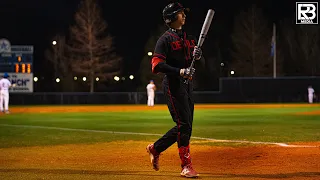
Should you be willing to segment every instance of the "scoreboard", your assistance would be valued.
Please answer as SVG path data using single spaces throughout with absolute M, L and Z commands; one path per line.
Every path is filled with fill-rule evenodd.
M 11 52 L 2 52 L 0 56 L 0 72 L 17 73 L 33 73 L 33 47 L 31 46 L 24 46 L 20 47 L 11 47 Z
M 0 79 L 4 72 L 8 73 L 10 77 L 8 78 L 12 83 L 17 85 L 14 87 L 10 88 L 10 92 L 24 93 L 28 93 L 33 92 L 33 50 L 34 52 L 33 46 L 12 46 L 8 40 L 4 39 L 0 39 Z

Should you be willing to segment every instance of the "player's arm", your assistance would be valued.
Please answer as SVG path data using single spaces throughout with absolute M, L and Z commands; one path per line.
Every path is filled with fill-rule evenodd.
M 157 42 L 155 48 L 153 57 L 151 62 L 152 68 L 152 72 L 156 74 L 157 73 L 161 73 L 174 74 L 179 75 L 180 73 L 180 69 L 169 65 L 164 61 L 166 61 L 166 57 L 169 51 L 169 49 L 168 45 L 165 40 L 164 37 L 161 37 Z

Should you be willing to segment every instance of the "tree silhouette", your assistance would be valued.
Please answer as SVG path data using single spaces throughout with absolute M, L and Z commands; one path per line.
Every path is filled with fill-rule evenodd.
M 72 68 L 75 73 L 88 77 L 87 79 L 90 86 L 90 92 L 94 92 L 94 83 L 97 76 L 99 79 L 99 81 L 105 81 L 109 79 L 112 79 L 114 75 L 118 75 L 121 70 L 121 66 L 122 58 L 116 55 L 113 46 L 113 37 L 106 32 L 107 28 L 107 24 L 103 19 L 101 14 L 101 10 L 95 0 L 83 0 L 80 4 L 78 10 L 75 14 L 75 24 L 70 27 L 70 40 L 68 44 L 68 50 L 70 53 L 69 57 L 72 61 Z
M 160 74 L 153 74 L 151 70 L 151 62 L 152 56 L 150 56 L 149 57 L 148 52 L 153 52 L 157 41 L 162 35 L 166 30 L 168 28 L 164 25 L 160 25 L 154 33 L 150 37 L 145 46 L 145 54 L 140 64 L 140 78 L 141 84 L 138 89 L 140 91 L 145 91 L 146 89 L 146 87 L 150 80 L 153 80 L 158 90 L 162 89 L 162 82 L 163 74 L 159 73 Z
M 278 49 L 282 50 L 286 56 L 282 57 L 284 58 L 284 66 L 286 67 L 285 72 L 286 75 L 291 75 L 295 76 L 300 75 L 303 70 L 303 66 L 301 66 L 300 58 L 300 54 L 298 50 L 297 51 L 298 44 L 297 37 L 296 39 L 297 34 L 295 33 L 297 33 L 293 26 L 293 21 L 287 19 L 283 20 L 279 23 L 279 28 L 277 29 L 280 29 L 279 33 L 279 37 L 280 43 L 283 45 L 278 46 Z
M 62 91 L 73 91 L 74 89 L 74 84 L 72 72 L 71 73 L 72 67 L 71 69 L 72 62 L 66 56 L 66 40 L 65 36 L 61 35 L 56 35 L 52 40 L 52 41 L 56 41 L 56 44 L 51 46 L 50 48 L 45 51 L 45 58 L 53 65 L 54 75 L 55 78 L 60 78 L 61 80 L 60 86 Z
M 305 66 L 305 70 L 304 74 L 309 75 L 320 75 L 320 64 L 319 60 L 320 52 L 319 48 L 320 28 L 316 25 L 314 26 L 300 26 L 296 27 L 299 35 L 298 38 L 299 45 L 298 48 L 300 51 L 302 56 L 302 60 L 305 63 L 301 62 Z
M 320 34 L 320 28 L 317 26 L 296 26 L 292 20 L 285 19 L 280 22 L 281 30 L 280 39 L 283 39 L 282 43 L 283 45 L 279 47 L 282 51 L 286 53 L 286 58 L 284 58 L 284 62 L 286 67 L 286 74 L 295 76 L 316 75 L 320 75 L 320 62 L 318 58 L 320 55 L 320 51 L 319 47 L 320 39 L 319 32 Z
M 245 11 L 241 12 L 235 19 L 234 24 L 234 30 L 232 34 L 233 47 L 232 54 L 233 60 L 231 64 L 231 68 L 235 70 L 237 76 L 271 76 L 273 68 L 272 63 L 272 58 L 270 55 L 270 46 L 272 34 L 272 29 L 263 15 L 262 10 L 255 5 L 253 5 Z

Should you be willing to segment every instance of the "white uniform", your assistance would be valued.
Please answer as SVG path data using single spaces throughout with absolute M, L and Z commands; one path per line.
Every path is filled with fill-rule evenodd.
M 9 108 L 9 87 L 11 86 L 11 82 L 7 79 L 6 78 L 2 78 L 0 81 L 0 110 L 1 112 L 5 111 L 8 112 Z M 3 105 L 4 103 L 4 107 L 3 109 Z
M 154 93 L 155 84 L 150 84 L 152 83 L 148 84 L 146 88 L 147 90 L 148 99 L 147 104 L 149 106 L 154 106 L 155 91 Z
M 308 97 L 309 103 L 313 103 L 314 96 L 314 92 L 315 92 L 313 88 L 311 87 L 309 87 L 308 90 Z

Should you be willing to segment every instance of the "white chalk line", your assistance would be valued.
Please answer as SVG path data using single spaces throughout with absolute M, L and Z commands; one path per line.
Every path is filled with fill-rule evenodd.
M 0 124 L 0 126 L 13 127 L 24 128 L 43 129 L 59 130 L 66 131 L 88 132 L 100 133 L 119 134 L 135 135 L 148 136 L 163 136 L 163 134 L 144 133 L 128 132 L 111 131 L 101 130 L 80 129 L 67 128 L 57 127 L 42 126 L 24 125 L 20 125 L 4 124 Z M 190 137 L 193 139 L 204 140 L 214 142 L 218 142 L 235 143 L 239 143 L 258 144 L 268 144 L 275 145 L 283 147 L 297 147 L 308 148 L 319 147 L 317 146 L 297 145 L 289 145 L 284 143 L 268 142 L 247 141 L 243 140 L 225 140 L 209 138 L 197 137 Z

